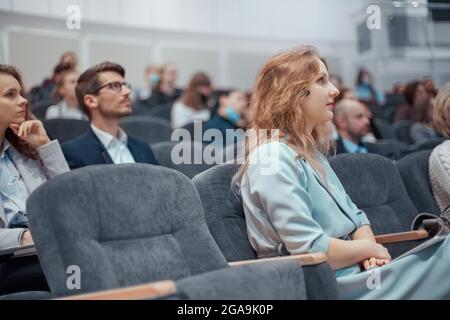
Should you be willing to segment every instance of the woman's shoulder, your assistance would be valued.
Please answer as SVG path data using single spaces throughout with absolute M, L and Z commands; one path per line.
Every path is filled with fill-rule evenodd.
M 432 154 L 431 152 L 429 164 L 430 164 L 430 169 L 435 169 L 436 165 L 443 169 L 447 172 L 450 173 L 450 140 L 447 140 L 442 143 L 433 149 Z

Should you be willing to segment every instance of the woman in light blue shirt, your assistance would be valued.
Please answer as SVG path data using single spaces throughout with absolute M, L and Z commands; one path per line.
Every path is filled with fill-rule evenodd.
M 268 257 L 287 253 L 294 254 L 325 252 L 329 263 L 336 272 L 341 297 L 345 299 L 425 299 L 450 298 L 450 241 L 447 239 L 420 252 L 392 262 L 388 250 L 376 242 L 366 215 L 354 205 L 323 155 L 329 149 L 330 133 L 329 125 L 333 117 L 334 99 L 340 92 L 330 83 L 327 64 L 312 47 L 300 47 L 275 56 L 266 63 L 257 78 L 252 97 L 251 111 L 252 129 L 256 134 L 250 137 L 246 161 L 237 174 L 236 181 L 241 181 L 241 191 L 250 242 L 259 257 Z M 263 129 L 276 130 L 266 137 L 260 133 Z M 374 278 L 381 280 L 373 282 Z
M 15 247 L 34 245 L 29 227 L 26 211 L 26 200 L 32 191 L 47 180 L 59 174 L 70 171 L 58 142 L 50 140 L 41 122 L 34 119 L 28 110 L 28 103 L 24 96 L 21 78 L 19 74 L 12 66 L 0 65 L 0 250 Z M 18 259 L 14 259 L 6 264 L 0 264 L 0 294 L 7 293 L 17 290 L 23 291 L 28 290 L 48 289 L 36 256 Z

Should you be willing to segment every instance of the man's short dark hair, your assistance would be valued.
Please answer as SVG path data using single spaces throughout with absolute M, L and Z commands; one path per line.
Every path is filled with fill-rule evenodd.
M 109 71 L 118 73 L 123 77 L 125 77 L 125 70 L 121 65 L 107 61 L 96 65 L 88 69 L 81 74 L 77 82 L 76 89 L 75 89 L 78 102 L 80 107 L 88 116 L 90 119 L 90 110 L 84 102 L 84 97 L 89 94 L 94 94 L 97 89 L 103 84 L 100 82 L 99 75 L 100 73 Z

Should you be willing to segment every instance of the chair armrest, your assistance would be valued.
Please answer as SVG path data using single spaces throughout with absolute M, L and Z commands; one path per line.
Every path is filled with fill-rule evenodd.
M 239 261 L 229 262 L 229 267 L 235 267 L 243 265 L 262 263 L 268 262 L 289 261 L 296 261 L 300 265 L 304 266 L 309 265 L 314 265 L 322 263 L 327 261 L 327 256 L 321 252 L 317 252 L 319 253 L 304 254 L 285 256 L 257 259 Z
M 413 231 L 399 233 L 387 234 L 375 236 L 376 242 L 380 244 L 384 244 L 402 242 L 407 241 L 424 239 L 429 237 L 429 235 L 427 231 L 422 229 Z
M 175 282 L 168 280 L 166 281 L 162 281 L 116 289 L 102 291 L 91 293 L 70 296 L 58 299 L 59 300 L 128 300 L 149 299 L 153 299 L 164 296 L 165 296 L 177 293 Z

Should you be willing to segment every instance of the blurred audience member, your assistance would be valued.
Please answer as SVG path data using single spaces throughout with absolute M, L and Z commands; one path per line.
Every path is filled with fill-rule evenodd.
M 367 145 L 362 140 L 363 137 L 369 133 L 370 127 L 370 121 L 369 114 L 366 107 L 360 102 L 356 100 L 345 99 L 336 104 L 334 115 L 334 122 L 337 130 L 338 136 L 336 143 L 336 154 L 345 153 L 368 153 L 369 151 Z
M 359 100 L 366 103 L 370 104 L 383 105 L 385 101 L 385 98 L 383 93 L 375 88 L 373 82 L 373 78 L 370 72 L 364 68 L 359 71 L 357 78 L 356 85 L 356 93 Z
M 158 65 L 154 64 L 149 64 L 145 69 L 145 80 L 146 86 L 143 88 L 138 89 L 136 95 L 137 95 L 137 99 L 142 101 L 148 99 L 151 95 L 154 89 L 160 80 L 159 69 Z
M 348 87 L 343 86 L 340 90 L 339 88 L 340 93 L 335 99 L 335 101 L 336 103 L 342 100 L 347 99 L 358 100 L 356 93 L 354 90 Z
M 400 106 L 397 110 L 394 119 L 394 123 L 403 120 L 409 120 L 414 121 L 416 118 L 415 111 L 414 107 L 416 103 L 425 99 L 428 98 L 428 95 L 423 84 L 419 81 L 413 81 L 407 84 L 405 91 L 405 95 L 406 103 Z
M 119 125 L 120 119 L 132 114 L 131 101 L 131 85 L 124 81 L 125 71 L 122 66 L 109 62 L 104 62 L 88 69 L 79 77 L 76 89 L 77 98 L 80 106 L 90 119 L 91 125 L 87 134 L 63 144 L 63 151 L 71 170 L 86 166 L 99 164 L 142 163 L 157 164 L 151 148 L 144 142 L 128 136 Z
M 430 77 L 426 77 L 423 81 L 423 84 L 427 93 L 430 97 L 435 98 L 437 94 L 437 89 L 436 89 L 434 80 Z
M 78 67 L 78 59 L 76 53 L 70 51 L 68 52 L 63 53 L 60 59 L 59 64 L 69 64 L 76 68 Z
M 243 91 L 234 90 L 219 97 L 219 107 L 216 114 L 205 124 L 205 129 L 217 129 L 222 133 L 223 144 L 224 148 L 228 144 L 236 142 L 234 141 L 227 141 L 226 136 L 227 129 L 234 130 L 241 128 L 245 129 L 247 124 L 244 119 L 244 114 L 248 106 L 248 99 L 246 93 Z
M 56 91 L 58 96 L 61 97 L 59 103 L 48 108 L 46 114 L 46 119 L 58 119 L 56 118 L 73 119 L 86 120 L 88 119 L 82 110 L 78 107 L 78 103 L 75 91 L 75 89 L 79 75 L 78 71 L 74 69 L 70 69 L 62 72 L 60 80 L 56 84 Z
M 178 99 L 181 95 L 182 91 L 176 88 L 176 82 L 178 77 L 178 73 L 176 67 L 171 64 L 166 64 L 161 67 L 158 74 L 159 78 L 149 98 L 143 101 L 148 107 L 152 107 L 170 102 L 173 102 Z M 156 74 L 153 74 L 153 80 L 156 81 Z
M 450 204 L 450 140 L 446 140 L 432 151 L 429 162 L 429 169 L 430 181 L 433 193 L 441 212 L 448 208 Z M 450 83 L 447 83 L 438 93 L 435 101 L 435 105 L 433 113 L 433 118 L 434 126 L 439 133 L 446 138 L 450 138 Z
M 437 137 L 438 135 L 434 129 L 432 119 L 433 115 L 433 111 L 434 99 L 427 98 L 418 102 L 415 106 L 416 122 L 411 126 L 410 133 L 411 138 L 414 143 L 420 142 L 426 140 Z
M 393 91 L 392 93 L 395 95 L 402 96 L 404 96 L 406 88 L 406 84 L 402 82 L 398 82 L 394 84 Z
M 181 97 L 174 105 L 171 112 L 172 128 L 180 128 L 191 122 L 198 121 L 208 121 L 211 113 L 208 107 L 208 100 L 213 90 L 212 83 L 208 75 L 204 73 L 196 73 L 191 79 L 186 89 Z
M 44 80 L 42 84 L 31 89 L 28 95 L 29 101 L 32 106 L 36 103 L 42 101 L 47 101 L 54 100 L 56 95 L 56 99 L 59 100 L 60 97 L 57 97 L 56 87 L 56 83 L 57 83 L 61 80 L 61 76 L 65 71 L 74 69 L 74 65 L 70 63 L 59 63 L 54 67 L 52 77 Z

